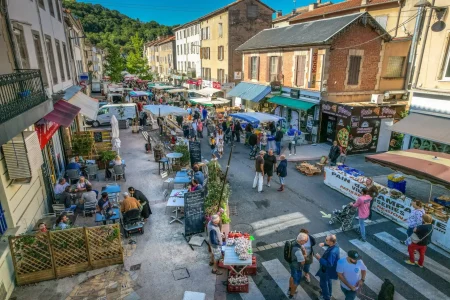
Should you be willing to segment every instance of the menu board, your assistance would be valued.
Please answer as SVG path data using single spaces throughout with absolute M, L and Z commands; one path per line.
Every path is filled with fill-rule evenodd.
M 97 142 L 103 142 L 103 139 L 102 132 L 94 132 L 94 141 Z
M 189 141 L 189 150 L 191 166 L 192 166 L 196 163 L 201 162 L 201 142 Z
M 185 193 L 184 196 L 184 209 L 185 217 L 184 221 L 185 227 L 185 237 L 193 234 L 200 233 L 204 231 L 204 220 L 205 222 L 204 206 L 205 194 L 203 190 L 193 192 Z

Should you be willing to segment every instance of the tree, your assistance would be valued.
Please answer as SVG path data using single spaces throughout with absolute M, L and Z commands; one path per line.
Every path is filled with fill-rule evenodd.
M 125 61 L 122 55 L 121 55 L 119 46 L 116 45 L 109 41 L 106 46 L 107 53 L 106 58 L 106 62 L 104 67 L 106 72 L 106 75 L 109 76 L 112 82 L 118 82 L 122 81 L 122 76 L 121 72 L 125 70 Z
M 143 49 L 144 41 L 139 37 L 137 33 L 131 37 L 131 48 L 127 56 L 127 60 L 126 64 L 127 70 L 129 73 L 137 75 L 140 78 L 146 80 L 151 80 L 152 78 L 147 59 L 143 54 Z

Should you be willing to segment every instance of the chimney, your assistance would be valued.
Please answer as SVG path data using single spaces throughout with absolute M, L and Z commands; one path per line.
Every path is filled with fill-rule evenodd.
M 317 5 L 320 5 L 321 4 L 321 0 L 317 0 Z
M 367 2 L 367 0 L 361 0 L 361 4 L 362 6 L 367 5 L 368 0 Z M 370 2 L 371 1 L 369 1 L 369 2 Z
M 276 14 L 276 17 L 281 17 L 282 15 L 282 10 L 278 10 Z
M 292 15 L 295 15 L 296 13 L 296 9 L 293 9 L 292 11 Z
M 308 11 L 312 11 L 317 8 L 317 3 L 311 3 L 313 4 L 309 4 L 308 9 Z

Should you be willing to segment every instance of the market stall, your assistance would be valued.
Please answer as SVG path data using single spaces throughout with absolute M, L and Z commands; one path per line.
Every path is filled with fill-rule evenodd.
M 366 160 L 380 164 L 426 180 L 434 184 L 439 184 L 449 188 L 450 186 L 450 155 L 446 154 L 417 150 L 408 150 L 406 151 L 395 151 L 368 156 L 367 155 Z M 379 192 L 372 209 L 401 226 L 407 228 L 407 220 L 412 210 L 412 200 L 399 190 L 405 183 L 401 175 L 397 176 L 388 176 L 388 185 L 396 188 L 387 187 L 375 182 Z M 341 166 L 337 167 L 324 167 L 325 176 L 324 183 L 330 187 L 355 200 L 360 196 L 362 190 L 366 185 L 369 179 L 360 172 L 347 166 Z M 432 242 L 437 245 L 450 252 L 450 196 L 443 195 L 432 199 L 425 200 L 420 198 L 425 205 L 425 209 L 428 214 L 432 215 L 434 231 L 432 237 Z
M 129 93 L 130 97 L 140 97 L 144 96 L 148 97 L 152 95 L 152 93 L 151 92 L 143 91 L 130 91 Z
M 172 134 L 170 133 L 174 131 L 177 135 L 182 133 L 181 129 L 178 126 L 175 119 L 175 116 L 187 116 L 188 112 L 184 109 L 179 107 L 166 105 L 145 105 L 143 108 L 154 116 L 163 118 L 164 122 L 163 127 L 163 131 L 168 135 Z

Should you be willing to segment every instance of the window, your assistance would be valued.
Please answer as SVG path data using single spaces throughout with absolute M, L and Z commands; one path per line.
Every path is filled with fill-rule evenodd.
M 206 27 L 201 29 L 202 31 L 202 40 L 205 40 L 210 39 L 210 30 L 209 30 L 210 28 L 209 27 Z
M 219 83 L 224 83 L 226 82 L 225 75 L 225 70 L 223 69 L 218 69 L 217 72 L 217 79 Z
M 202 68 L 202 79 L 205 80 L 211 80 L 211 69 L 209 68 Z
M 45 64 L 44 56 L 41 42 L 39 34 L 37 32 L 33 32 L 34 48 L 35 46 L 36 55 L 38 63 L 38 66 L 41 72 L 41 74 L 44 86 L 48 86 L 48 79 Z
M 300 56 L 296 56 L 296 63 L 295 84 L 297 87 L 301 87 L 304 86 L 305 78 L 305 70 L 306 60 L 306 56 L 302 55 Z
M 187 53 L 186 48 L 186 44 L 183 45 L 184 51 L 185 55 Z
M 279 57 L 269 57 L 269 80 L 270 82 L 279 80 L 278 79 L 278 70 L 279 72 L 278 61 Z
M 239 9 L 229 10 L 230 16 L 231 24 L 237 24 L 240 20 L 240 11 Z
M 445 52 L 444 61 L 441 68 L 440 73 L 439 79 L 450 80 L 450 35 L 448 35 L 447 38 L 447 43 Z
M 350 85 L 357 85 L 359 84 L 359 80 L 360 68 L 362 58 L 361 56 L 351 55 L 350 58 L 348 73 L 348 77 L 347 84 Z
M 208 47 L 203 47 L 205 48 L 201 48 L 200 55 L 201 57 L 199 58 L 204 59 L 210 59 L 210 48 Z
M 38 3 L 41 8 L 45 10 L 45 7 L 44 0 L 38 0 Z
M 191 62 L 188 62 L 188 69 L 192 68 L 191 67 Z
M 382 28 L 386 29 L 388 17 L 389 16 L 385 15 L 383 16 L 377 16 L 373 18 L 379 23 L 379 24 Z
M 53 0 L 48 0 L 49 9 L 50 13 L 53 17 L 55 17 L 55 13 L 53 4 Z
M 250 79 L 254 79 L 258 80 L 259 74 L 259 57 L 253 56 L 255 57 L 251 57 L 250 61 L 249 68 Z
M 199 26 L 200 25 L 196 25 L 195 28 L 195 34 L 198 34 Z
M 194 28 L 192 25 L 190 29 L 191 30 L 190 35 L 193 36 L 194 34 Z
M 65 43 L 62 43 L 62 45 L 64 56 L 66 67 L 67 75 L 68 79 L 71 79 L 70 72 L 69 62 L 67 53 L 67 49 Z
M 65 77 L 64 70 L 63 62 L 61 52 L 60 42 L 57 40 L 55 40 L 56 50 L 58 58 L 58 60 L 60 71 L 62 81 L 65 81 Z M 95 71 L 95 67 L 94 65 L 94 69 Z
M 247 8 L 247 18 L 252 19 L 256 19 L 258 16 L 258 6 L 256 5 L 248 5 Z
M 223 36 L 223 25 L 224 24 L 220 23 L 218 25 L 218 34 L 219 38 L 222 38 Z
M 186 44 L 186 45 L 187 52 L 185 53 L 189 54 L 189 44 Z
M 27 49 L 23 30 L 22 26 L 18 25 L 14 25 L 14 33 L 20 56 L 22 69 L 28 69 L 30 68 L 30 64 L 29 57 Z
M 48 36 L 46 36 L 45 40 L 47 52 L 48 52 L 49 60 L 50 60 L 49 63 L 50 63 L 52 76 L 53 84 L 57 84 L 58 83 L 58 79 L 57 74 L 55 61 L 52 43 L 51 38 Z
M 218 60 L 223 60 L 224 58 L 224 46 L 218 46 Z
M 388 62 L 384 77 L 388 77 L 392 78 L 401 77 L 403 76 L 404 65 L 406 57 L 400 56 L 392 56 L 388 58 Z
M 191 43 L 191 53 L 195 54 L 193 53 L 195 53 L 194 47 L 194 43 Z
M 61 22 L 62 21 L 61 17 L 61 13 L 60 9 L 59 0 L 55 0 L 55 6 L 56 4 L 55 8 L 57 13 L 58 20 Z

